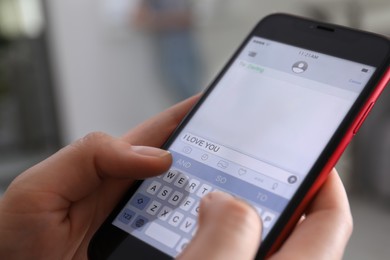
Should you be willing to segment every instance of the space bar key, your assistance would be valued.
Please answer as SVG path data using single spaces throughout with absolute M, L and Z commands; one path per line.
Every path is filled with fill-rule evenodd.
M 168 229 L 156 223 L 152 222 L 145 232 L 146 235 L 169 247 L 173 248 L 180 238 L 180 235 L 179 235 Z

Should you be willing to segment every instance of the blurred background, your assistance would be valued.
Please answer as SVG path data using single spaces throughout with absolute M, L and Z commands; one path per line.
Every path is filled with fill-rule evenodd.
M 188 96 L 205 88 L 228 59 L 257 21 L 266 15 L 275 12 L 285 12 L 390 35 L 390 4 L 388 0 L 293 0 L 287 1 L 229 0 L 83 0 L 0 0 L 0 195 L 16 175 L 60 148 L 92 131 L 103 131 L 113 135 L 120 135 L 147 118 Z M 387 259 L 390 254 L 389 234 L 390 230 L 390 148 L 390 89 L 387 89 L 339 163 L 338 168 L 348 191 L 355 223 L 355 229 L 344 259 Z

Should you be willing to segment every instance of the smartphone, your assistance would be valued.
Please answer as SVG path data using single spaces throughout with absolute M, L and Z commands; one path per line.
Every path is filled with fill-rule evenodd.
M 373 34 L 284 14 L 272 14 L 259 22 L 190 112 L 163 146 L 173 154 L 173 163 L 170 169 L 160 176 L 138 182 L 129 192 L 97 232 L 91 242 L 88 251 L 90 259 L 124 259 L 129 257 L 145 259 L 168 259 L 176 257 L 184 249 L 196 232 L 198 211 L 200 199 L 207 193 L 217 190 L 227 192 L 245 200 L 256 208 L 263 221 L 262 241 L 256 259 L 262 259 L 276 250 L 288 235 L 362 123 L 390 78 L 390 41 L 384 37 Z

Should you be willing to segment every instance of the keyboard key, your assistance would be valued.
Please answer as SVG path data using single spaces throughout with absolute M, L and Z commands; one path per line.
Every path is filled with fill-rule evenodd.
M 176 211 L 176 212 L 173 213 L 171 218 L 170 219 L 168 223 L 173 226 L 178 226 L 184 217 L 185 216 L 181 213 Z
M 141 229 L 148 223 L 148 219 L 141 215 L 140 215 L 136 217 L 131 226 L 132 227 L 135 229 L 139 230 L 143 230 Z
M 271 224 L 273 221 L 275 217 L 275 215 L 273 213 L 269 212 L 264 212 L 263 216 L 262 214 L 263 226 L 264 228 L 268 228 Z
M 161 183 L 156 181 L 153 181 L 149 187 L 148 187 L 146 191 L 150 194 L 152 195 L 156 194 L 156 193 L 159 189 L 161 187 Z
M 192 214 L 196 216 L 198 216 L 199 210 L 199 204 L 201 203 L 197 202 L 191 211 L 191 215 Z
M 176 191 L 172 194 L 172 195 L 168 201 L 171 204 L 175 206 L 176 205 L 181 201 L 184 196 L 183 193 Z
M 174 183 L 175 186 L 181 188 L 185 187 L 184 186 L 187 182 L 189 178 L 189 177 L 184 174 L 185 173 L 180 173 L 179 177 L 178 177 Z
M 185 189 L 187 191 L 191 193 L 194 193 L 197 189 L 199 187 L 200 183 L 199 181 L 195 179 L 191 179 L 188 183 Z
M 127 224 L 134 218 L 135 214 L 135 212 L 134 212 L 129 209 L 125 208 L 120 215 L 119 220 L 120 221 L 125 224 Z
M 182 210 L 187 211 L 194 205 L 195 201 L 196 200 L 191 197 L 188 197 L 184 200 L 183 201 L 180 207 Z
M 161 207 L 161 203 L 157 202 L 158 201 L 153 201 L 149 206 L 147 210 L 146 211 L 148 214 L 153 215 L 154 215 L 158 212 Z
M 167 186 L 164 186 L 160 191 L 157 196 L 159 198 L 163 200 L 164 200 L 171 194 L 172 190 L 173 189 Z
M 202 197 L 209 193 L 210 191 L 211 193 L 212 188 L 211 186 L 206 184 L 202 184 L 200 188 L 196 194 L 198 197 Z
M 141 210 L 143 210 L 146 206 L 150 200 L 150 198 L 142 194 L 138 193 L 137 194 L 136 193 L 132 199 L 130 204 L 135 207 Z
M 158 218 L 164 221 L 166 221 L 172 212 L 172 209 L 166 206 L 164 206 L 160 212 L 158 214 Z
M 179 175 L 179 172 L 176 170 L 170 169 L 167 173 L 163 178 L 163 180 L 169 183 L 171 183 L 175 178 L 175 177 Z
M 180 239 L 180 235 L 179 235 L 168 229 L 154 222 L 152 222 L 145 232 L 146 235 L 154 239 L 168 247 L 173 248 Z
M 181 230 L 187 233 L 191 231 L 191 229 L 195 226 L 196 222 L 196 220 L 191 218 L 187 217 L 184 221 L 180 227 Z
M 180 253 L 186 248 L 189 243 L 189 240 L 185 238 L 183 238 L 179 243 L 177 247 L 176 246 L 176 251 Z

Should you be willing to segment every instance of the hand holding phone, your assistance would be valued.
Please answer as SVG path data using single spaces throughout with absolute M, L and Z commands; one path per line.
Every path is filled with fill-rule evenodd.
M 173 154 L 173 163 L 169 170 L 160 176 L 143 181 L 132 187 L 95 236 L 89 250 L 91 259 L 117 259 L 137 252 L 137 257 L 144 258 L 155 256 L 162 258 L 170 258 L 179 255 L 195 234 L 201 198 L 213 191 L 224 191 L 248 202 L 257 210 L 262 219 L 262 242 L 256 257 L 262 259 L 276 251 L 292 230 L 311 200 L 318 191 L 346 147 L 359 128 L 390 78 L 390 40 L 377 35 L 282 14 L 265 17 L 253 30 L 194 107 L 164 145 Z M 107 239 L 111 241 L 110 245 L 106 245 Z
M 243 250 L 250 255 L 254 254 L 260 234 L 262 240 L 257 259 L 274 253 L 273 258 L 302 257 L 317 258 L 324 254 L 332 258 L 340 258 L 351 230 L 351 221 L 347 199 L 337 174 L 329 172 L 352 137 L 356 133 L 390 77 L 389 66 L 389 41 L 379 36 L 285 15 L 275 15 L 267 18 L 257 26 L 194 108 L 164 145 L 173 155 L 173 166 L 167 170 L 172 158 L 164 151 L 146 147 L 132 147 L 131 144 L 146 146 L 161 146 L 192 105 L 196 98 L 178 105 L 136 128 L 122 138 L 114 138 L 101 134 L 93 134 L 60 151 L 49 159 L 26 171 L 13 182 L 0 201 L 0 258 L 84 258 L 90 238 L 119 198 L 134 181 L 166 170 L 163 175 L 136 183 L 99 230 L 89 247 L 89 258 L 165 257 L 169 258 L 180 254 L 184 248 L 184 241 L 196 236 L 182 256 L 190 258 L 231 257 Z M 315 194 L 316 198 L 306 212 L 306 219 L 298 225 L 280 250 L 276 251 L 287 236 Z M 256 211 L 243 202 L 210 193 L 217 190 L 226 191 L 250 203 Z M 241 211 L 236 207 L 242 207 L 242 222 L 229 222 L 229 209 L 235 208 L 234 214 Z M 256 210 L 263 220 L 262 232 L 257 229 Z M 206 206 L 199 206 L 202 196 L 206 201 Z M 225 223 L 231 223 L 233 228 L 226 229 Z M 245 243 L 240 234 L 253 244 Z M 200 222 L 195 218 L 200 211 Z M 217 208 L 225 203 L 230 206 Z M 252 217 L 246 222 L 246 214 Z
M 115 138 L 103 133 L 92 133 L 62 149 L 50 157 L 19 175 L 10 185 L 0 199 L 0 259 L 85 259 L 87 255 L 87 248 L 92 236 L 112 210 L 115 204 L 121 198 L 128 188 L 132 184 L 138 179 L 143 179 L 160 173 L 168 168 L 173 160 L 166 151 L 151 147 L 160 147 L 198 98 L 194 97 L 186 101 L 176 105 L 134 128 L 121 138 Z
M 111 210 L 113 202 L 117 200 L 135 178 L 143 178 L 150 174 L 164 170 L 170 162 L 170 157 L 157 149 L 135 147 L 136 153 L 129 153 L 130 142 L 140 145 L 156 145 L 163 140 L 165 134 L 169 133 L 172 125 L 177 124 L 192 102 L 190 101 L 167 111 L 139 126 L 122 138 L 114 138 L 101 134 L 89 135 L 57 153 L 47 160 L 30 169 L 18 177 L 3 196 L 0 202 L 0 259 L 85 259 L 87 252 L 87 246 L 93 233 Z M 196 238 L 185 251 L 181 259 L 252 259 L 257 249 L 260 236 L 259 220 L 253 209 L 243 202 L 226 195 L 212 197 L 202 211 L 201 215 L 203 219 Z M 348 204 L 341 185 L 325 185 L 315 201 L 314 211 L 306 216 L 311 220 L 300 225 L 310 237 L 315 237 L 309 242 L 299 244 L 299 239 L 285 250 L 281 250 L 279 254 L 293 255 L 299 252 L 310 258 L 310 252 L 300 248 L 310 246 L 328 245 L 325 249 L 317 246 L 316 257 L 323 253 L 329 256 L 329 251 L 342 253 L 347 237 L 339 237 L 346 225 L 342 224 L 350 218 Z M 338 184 L 337 176 L 332 174 L 327 182 Z M 320 225 L 330 227 L 321 234 L 317 231 Z M 91 185 L 99 177 L 99 185 Z M 288 241 L 294 241 L 295 231 Z M 315 217 L 326 214 L 326 219 Z M 230 214 L 233 209 L 237 214 Z M 131 256 L 138 254 L 136 250 Z
M 332 170 L 327 180 L 313 201 L 310 210 L 306 211 L 305 218 L 301 220 L 299 224 L 285 242 L 282 248 L 275 253 L 270 259 L 342 259 L 344 251 L 352 230 L 352 219 L 347 197 L 341 181 L 336 171 Z M 236 210 L 243 214 L 238 218 L 229 214 L 232 210 L 237 209 L 237 205 L 229 205 L 223 209 L 210 203 L 207 214 L 209 218 L 205 221 L 201 222 L 200 229 L 206 229 L 201 236 L 197 233 L 195 237 L 183 252 L 179 259 L 220 259 L 253 259 L 258 248 L 259 234 L 256 217 L 250 214 L 250 209 L 242 210 Z M 230 204 L 238 203 L 240 201 L 231 199 Z M 212 201 L 217 205 L 221 203 L 220 201 Z

